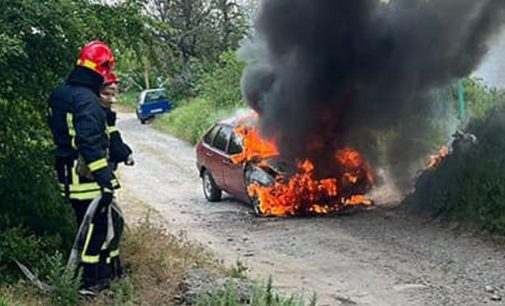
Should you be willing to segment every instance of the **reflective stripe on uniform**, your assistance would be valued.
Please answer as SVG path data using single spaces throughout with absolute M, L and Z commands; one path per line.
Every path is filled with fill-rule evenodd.
M 113 179 L 112 181 L 112 185 L 114 189 L 118 189 L 120 187 L 120 183 L 119 183 L 118 179 Z
M 119 249 L 115 250 L 114 250 L 110 252 L 110 256 L 111 258 L 119 256 L 120 252 L 119 253 Z
M 115 132 L 119 132 L 119 129 L 115 126 L 107 126 L 107 130 L 108 134 L 111 134 Z
M 75 137 L 76 135 L 76 133 L 73 122 L 73 114 L 71 113 L 67 113 L 66 119 L 68 128 L 69 135 L 72 137 Z
M 88 230 L 83 250 L 81 256 L 81 261 L 84 263 L 90 264 L 94 264 L 99 262 L 99 255 L 93 256 L 86 255 L 87 250 L 93 233 L 94 227 L 94 225 L 95 224 L 91 223 Z
M 107 167 L 108 165 L 107 160 L 104 158 L 93 162 L 89 164 L 88 165 L 89 168 L 91 172 L 95 172 L 102 169 Z
M 67 120 L 68 132 L 71 139 L 71 146 L 75 149 L 77 149 L 77 147 L 75 139 L 76 135 L 76 131 L 74 127 L 73 120 L 73 114 L 69 113 L 67 113 L 66 122 Z
M 96 191 L 100 191 L 100 187 L 97 183 L 93 182 L 91 183 L 84 183 L 76 185 L 70 185 L 70 192 L 79 192 Z
M 84 255 L 81 257 L 81 261 L 86 264 L 95 264 L 99 263 L 100 256 L 99 255 L 95 256 L 90 256 Z
M 69 197 L 70 199 L 83 201 L 88 200 L 93 200 L 102 195 L 101 191 L 89 191 L 91 192 L 72 193 L 71 193 Z

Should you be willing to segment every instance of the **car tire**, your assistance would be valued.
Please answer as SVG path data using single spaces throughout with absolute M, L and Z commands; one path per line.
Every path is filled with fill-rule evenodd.
M 204 194 L 206 199 L 210 202 L 217 202 L 221 200 L 222 196 L 222 192 L 216 184 L 210 172 L 206 170 L 204 170 L 202 174 L 202 185 Z
M 142 125 L 146 124 L 146 120 L 142 119 L 140 119 L 140 121 Z
M 256 196 L 252 197 L 250 197 L 250 201 L 253 208 L 254 213 L 257 217 L 261 217 L 264 216 L 260 208 L 260 202 L 258 197 Z

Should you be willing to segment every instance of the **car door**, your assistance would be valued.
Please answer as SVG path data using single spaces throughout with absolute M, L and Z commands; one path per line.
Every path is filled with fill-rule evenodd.
M 223 160 L 224 168 L 224 177 L 226 188 L 226 190 L 241 200 L 245 201 L 249 200 L 246 189 L 244 178 L 244 165 L 241 163 L 236 164 L 232 162 L 230 156 L 232 156 L 241 153 L 243 149 L 243 145 L 242 140 L 236 133 L 232 131 L 231 134 L 230 139 L 227 150 L 227 156 L 226 160 Z
M 214 156 L 214 150 L 212 146 L 213 141 L 221 127 L 219 125 L 215 125 L 206 133 L 201 142 L 196 148 L 197 150 L 197 159 L 198 169 L 201 169 L 201 167 L 211 170 L 210 163 L 211 165 L 213 154 Z
M 228 159 L 226 153 L 226 151 L 231 133 L 231 127 L 227 126 L 222 126 L 219 130 L 213 140 L 211 148 L 206 154 L 208 159 L 207 165 L 216 183 L 221 189 L 225 189 L 224 172 L 226 165 L 224 161 Z

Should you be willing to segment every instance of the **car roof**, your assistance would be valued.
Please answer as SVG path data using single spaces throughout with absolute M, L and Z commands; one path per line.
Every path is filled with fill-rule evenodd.
M 248 122 L 248 118 L 250 118 L 250 116 L 255 114 L 253 110 L 247 109 L 243 109 L 242 112 L 230 118 L 224 119 L 219 121 L 218 124 L 229 126 L 233 127 L 234 128 L 246 122 Z
M 218 122 L 216 123 L 219 125 L 224 126 L 228 126 L 234 128 L 238 126 L 239 125 L 239 121 L 233 118 L 228 118 L 230 119 L 225 119 Z
M 163 88 L 160 88 L 156 89 L 151 89 L 143 90 L 142 93 L 143 94 L 154 92 L 158 92 L 165 91 L 167 90 Z

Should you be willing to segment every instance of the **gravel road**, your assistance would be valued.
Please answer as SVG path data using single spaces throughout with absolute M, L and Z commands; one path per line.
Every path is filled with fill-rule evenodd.
M 213 204 L 205 202 L 195 164 L 195 155 L 193 147 L 173 137 L 161 133 L 148 126 L 141 126 L 133 114 L 121 113 L 119 125 L 127 142 L 134 148 L 137 165 L 133 168 L 122 168 L 120 175 L 124 189 L 120 198 L 130 204 L 141 201 L 157 210 L 174 231 L 185 230 L 190 238 L 205 245 L 228 264 L 234 264 L 238 259 L 248 266 L 252 277 L 263 279 L 273 276 L 276 287 L 285 292 L 304 292 L 308 297 L 315 291 L 319 298 L 319 305 L 505 305 L 505 243 L 480 237 L 441 225 L 437 222 L 409 216 L 394 205 L 379 204 L 375 209 L 339 216 L 318 218 L 264 219 L 254 217 L 248 206 L 229 198 L 220 203 Z

